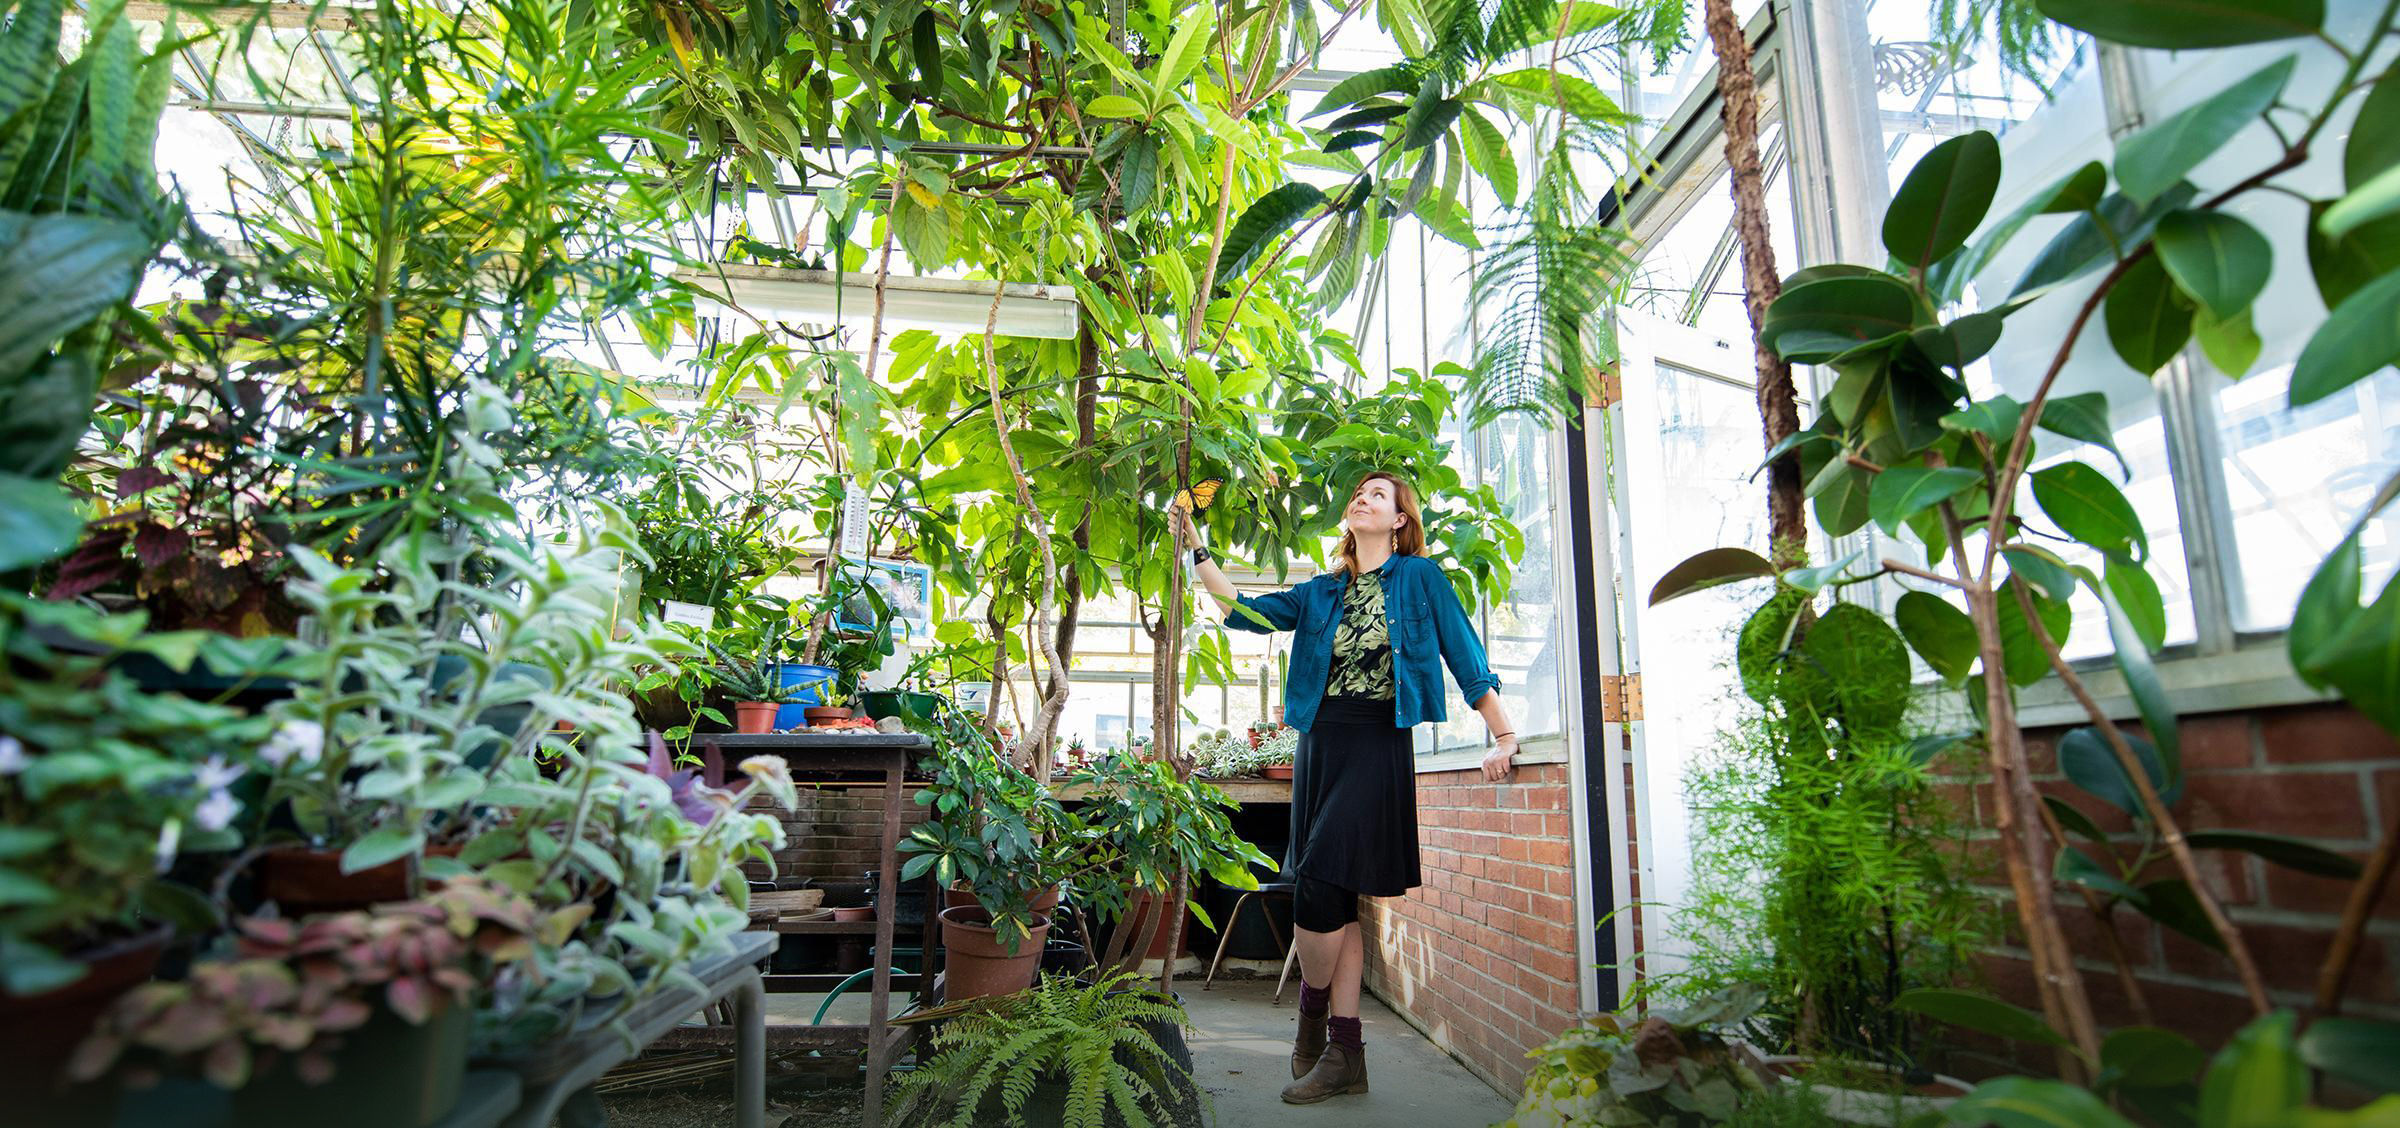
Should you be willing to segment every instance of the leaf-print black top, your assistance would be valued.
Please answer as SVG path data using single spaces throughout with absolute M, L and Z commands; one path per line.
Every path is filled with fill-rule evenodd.
M 1380 575 L 1371 572 L 1353 576 L 1344 595 L 1341 617 L 1334 636 L 1326 696 L 1390 702 L 1396 697 L 1389 625 Z

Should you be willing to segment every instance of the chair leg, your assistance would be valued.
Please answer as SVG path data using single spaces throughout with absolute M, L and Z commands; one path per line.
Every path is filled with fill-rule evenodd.
M 1204 979 L 1204 990 L 1213 989 L 1213 976 L 1219 969 L 1232 933 L 1239 919 L 1242 909 L 1256 896 L 1255 892 L 1246 892 L 1238 899 L 1222 928 L 1219 945 Z
M 1272 1005 L 1279 1005 L 1281 996 L 1297 958 L 1296 932 L 1287 950 L 1287 954 L 1272 1001 Z

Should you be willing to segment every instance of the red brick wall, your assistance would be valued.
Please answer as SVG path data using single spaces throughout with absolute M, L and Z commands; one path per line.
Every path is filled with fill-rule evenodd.
M 799 786 L 797 810 L 786 812 L 764 804 L 783 818 L 786 839 L 784 848 L 776 852 L 776 876 L 785 886 L 796 886 L 803 877 L 815 885 L 858 886 L 866 871 L 879 867 L 883 796 L 881 784 L 869 787 L 811 786 L 805 783 Z M 914 803 L 915 786 L 910 787 L 902 802 L 902 837 L 927 818 L 932 808 Z M 754 877 L 765 878 L 764 867 L 750 866 Z M 898 855 L 904 864 L 908 855 Z
M 1417 793 L 1424 885 L 1405 898 L 1365 900 L 1367 987 L 1504 1094 L 1521 1091 L 1528 1052 L 1572 1023 L 1579 1002 L 1568 776 L 1565 764 L 1522 766 L 1510 784 L 1488 785 L 1475 770 L 1418 775 Z
M 2189 783 L 2176 813 L 2185 829 L 2239 828 L 2303 838 L 2363 860 L 2379 829 L 2400 818 L 2400 746 L 2346 705 L 2314 704 L 2185 717 L 2180 730 Z M 2306 1007 L 2351 883 L 2299 874 L 2242 853 L 2201 851 L 2202 876 L 2245 938 L 2277 1005 Z M 2122 910 L 2114 923 L 2157 1024 L 2215 1044 L 2247 1021 L 2251 1011 L 2230 962 L 2221 954 Z M 2344 1012 L 2400 1018 L 2400 888 L 2387 892 L 2354 964 Z M 2072 893 L 2059 899 L 2070 941 L 2103 1025 L 2118 1026 L 2137 1021 L 2108 952 L 2102 926 Z M 1993 889 L 2010 936 L 1985 959 L 1992 987 L 2019 1004 L 2038 1009 L 2028 958 L 2015 934 L 2013 906 Z M 2029 755 L 2043 791 L 2076 797 L 2076 804 L 2112 834 L 2126 829 L 2127 821 L 2056 774 L 2055 744 L 2064 729 L 2030 731 Z M 2011 1064 L 2044 1069 L 2046 1059 L 1986 1042 L 1959 1068 L 1979 1073 Z M 1979 783 L 1971 797 L 1979 826 L 1991 810 L 1989 788 Z M 1996 856 L 1997 842 L 1987 831 L 1977 845 Z M 2150 876 L 2172 876 L 2172 862 L 2163 862 Z

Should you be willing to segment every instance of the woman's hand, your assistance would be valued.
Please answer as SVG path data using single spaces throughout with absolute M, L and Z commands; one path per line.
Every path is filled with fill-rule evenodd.
M 1483 776 L 1487 781 L 1496 783 L 1506 781 L 1513 770 L 1513 760 L 1517 753 L 1517 738 L 1512 734 L 1498 739 L 1493 749 L 1482 761 Z
M 1168 510 L 1173 527 L 1180 529 L 1182 534 L 1182 543 L 1187 547 L 1199 547 L 1201 543 L 1200 535 L 1194 522 L 1190 511 L 1177 501 L 1169 501 Z

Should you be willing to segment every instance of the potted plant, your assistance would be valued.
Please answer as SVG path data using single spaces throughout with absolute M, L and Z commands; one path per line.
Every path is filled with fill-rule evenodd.
M 1258 748 L 1260 774 L 1266 779 L 1289 780 L 1294 777 L 1294 766 L 1299 738 L 1299 731 L 1278 724 L 1271 726 L 1262 738 Z
M 193 1071 L 217 1087 L 233 1091 L 236 1119 L 255 1124 L 343 1123 L 368 1128 L 425 1128 L 454 1105 L 467 1056 L 473 991 L 501 967 L 529 955 L 536 942 L 558 942 L 591 908 L 585 904 L 544 914 L 528 898 L 464 877 L 422 898 L 304 919 L 237 918 L 233 952 L 197 963 L 182 981 L 145 983 L 124 995 L 76 1050 L 69 1074 L 89 1082 L 114 1072 L 127 1083 L 146 1086 L 166 1071 Z
M 63 1096 L 55 1090 L 67 1052 L 119 993 L 148 977 L 170 938 L 169 925 L 191 934 L 214 928 L 214 910 L 198 893 L 163 876 L 187 852 L 231 849 L 247 752 L 267 738 L 270 723 L 222 707 L 146 690 L 111 667 L 124 654 L 145 653 L 178 669 L 191 669 L 203 654 L 231 669 L 246 660 L 244 644 L 196 632 L 144 633 L 145 616 L 117 614 L 0 594 L 0 868 L 9 893 L 0 903 L 0 1088 L 36 1107 Z
M 736 714 L 735 729 L 736 733 L 753 734 L 774 732 L 779 709 L 799 696 L 795 690 L 783 685 L 774 666 L 753 660 L 742 660 L 720 655 L 720 663 L 711 670 L 711 677 L 732 698 Z
M 819 704 L 808 706 L 805 710 L 805 716 L 811 727 L 828 722 L 850 720 L 854 711 L 848 707 L 849 696 L 839 688 L 827 687 L 818 692 Z
M 892 1124 L 907 1126 L 942 1124 L 1112 1126 L 1198 1123 L 1199 1095 L 1181 1033 L 1188 1020 L 1180 1002 L 1140 989 L 1131 975 L 1105 976 L 1088 982 L 1046 974 L 1035 989 L 910 1015 L 904 1022 L 941 1021 L 922 1066 L 901 1078 L 892 1109 Z

